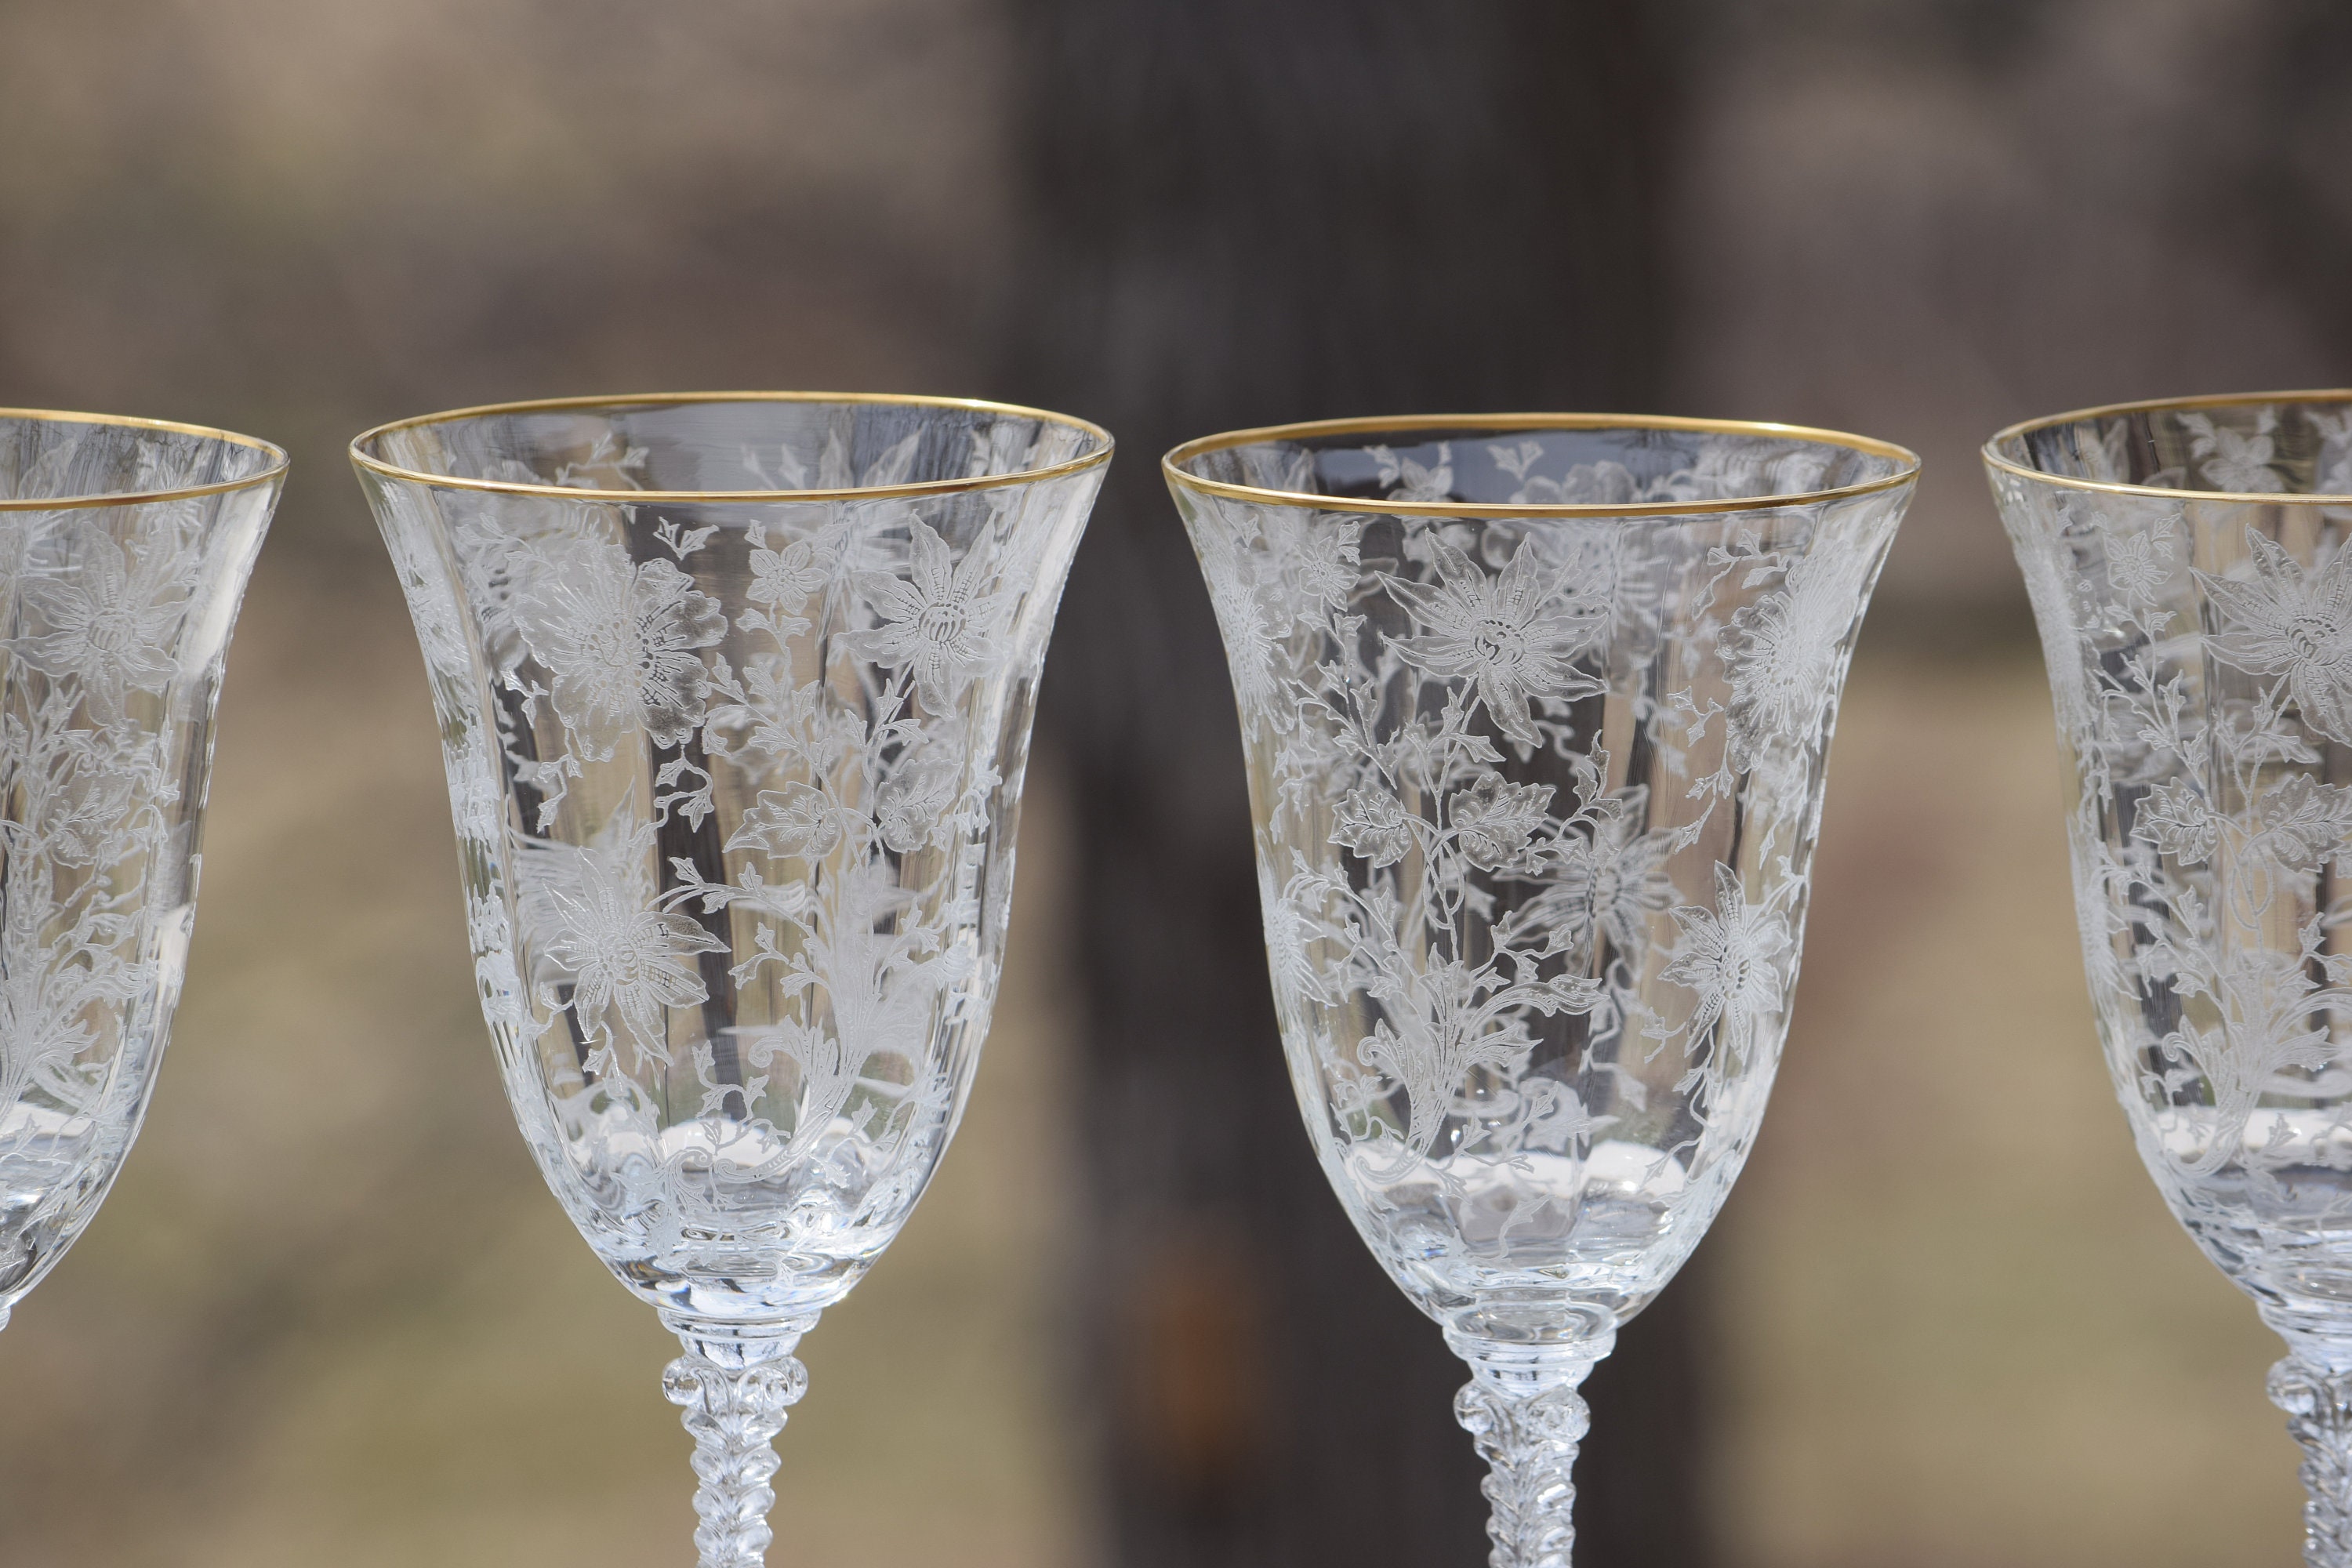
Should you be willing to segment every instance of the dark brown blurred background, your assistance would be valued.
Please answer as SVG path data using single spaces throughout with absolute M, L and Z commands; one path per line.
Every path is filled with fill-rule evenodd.
M 0 402 L 205 420 L 285 441 L 298 466 L 236 638 L 221 721 L 199 936 L 171 1058 L 146 1133 L 91 1231 L 0 1334 L 0 1564 L 682 1563 L 691 1526 L 686 1440 L 656 1389 L 664 1334 L 596 1266 L 529 1168 L 473 1012 L 432 722 L 405 625 L 341 453 L 373 421 L 492 398 L 690 387 L 845 387 L 1036 397 L 1110 421 L 1127 443 L 1076 582 L 1034 783 L 1006 988 L 970 1116 L 936 1187 L 877 1273 L 807 1343 L 814 1388 L 782 1440 L 774 1563 L 1081 1568 L 1155 1561 L 1319 1562 L 1267 1497 L 1183 1480 L 1292 1451 L 1325 1404 L 1413 1436 L 1364 1451 L 1360 1499 L 1460 1516 L 1458 1438 L 1370 1313 L 1360 1329 L 1235 1213 L 1308 1214 L 1256 973 L 1211 988 L 1193 1038 L 1143 1033 L 1153 963 L 1103 939 L 1165 903 L 1167 940 L 1229 966 L 1252 918 L 1213 882 L 1156 887 L 1154 868 L 1220 841 L 1238 774 L 1157 775 L 1149 711 L 1186 735 L 1232 724 L 1174 527 L 1150 476 L 1157 445 L 1205 424 L 1537 400 L 1832 424 L 1912 444 L 1929 468 L 1859 655 L 1836 754 L 1797 1024 L 1760 1148 L 1658 1334 L 1657 1377 L 1619 1389 L 1591 1445 L 1664 1456 L 1659 1542 L 1692 1531 L 1729 1568 L 2292 1562 L 2295 1454 L 2260 1391 L 2268 1336 L 2172 1224 L 2137 1165 L 2091 1042 L 2064 875 L 2057 765 L 2036 654 L 1973 453 L 1996 425 L 2093 401 L 2352 379 L 2352 13 L 2333 0 L 1586 0 L 1557 5 L 1024 0 L 19 0 L 0 9 Z M 1216 1143 L 1139 1163 L 1116 1103 L 1182 1089 L 1192 1050 L 1253 1095 Z M 1167 1341 L 1224 1376 L 1169 1406 L 1139 1345 Z M 1345 1540 L 1348 1477 L 1291 1455 L 1314 1505 Z M 1419 1560 L 1475 1562 L 1478 1543 L 1447 1516 Z M 1327 1322 L 1342 1388 L 1298 1344 Z

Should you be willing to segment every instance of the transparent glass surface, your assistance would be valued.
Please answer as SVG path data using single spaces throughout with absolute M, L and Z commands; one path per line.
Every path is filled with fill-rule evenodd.
M 1026 410 L 916 400 L 736 396 L 546 405 L 438 416 L 361 437 L 353 455 L 409 600 L 441 721 L 479 990 L 514 1112 L 542 1174 L 591 1247 L 687 1343 L 667 1385 L 698 1438 L 705 1564 L 761 1562 L 773 1434 L 804 1383 L 792 1347 L 892 1241 L 930 1178 L 963 1109 L 995 994 L 1034 696 L 1059 593 L 1110 448 L 1093 426 Z
M 0 412 L 0 1323 L 86 1227 L 119 1171 L 145 1112 L 166 1040 L 193 925 L 214 709 L 236 613 L 282 484 L 287 458 L 276 447 L 225 433 L 85 416 Z
M 2032 598 L 2075 792 L 2068 826 L 2087 974 L 2106 1060 L 2147 1169 L 2191 1236 L 2290 1344 L 2272 1385 L 2311 1457 L 2310 1562 L 2352 1564 L 2352 394 L 2313 394 L 2174 404 L 2066 416 L 2003 432 L 1986 447 L 1991 483 Z
M 1473 1366 L 1458 1411 L 1492 1461 L 1496 1564 L 1566 1563 L 1569 1467 L 1586 1417 L 1575 1386 L 1689 1255 L 1726 1197 L 1756 1136 L 1787 1027 L 1836 700 L 1865 604 L 1910 492 L 1916 459 L 1875 442 L 1770 427 L 1554 418 L 1339 425 L 1214 438 L 1171 453 L 1166 468 L 1217 607 L 1245 739 L 1269 956 L 1285 1048 L 1310 1138 L 1336 1192 L 1377 1258 Z

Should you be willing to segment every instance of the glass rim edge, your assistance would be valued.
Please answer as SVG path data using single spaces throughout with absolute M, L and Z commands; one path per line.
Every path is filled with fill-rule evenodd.
M 0 511 L 51 511 L 155 504 L 228 493 L 257 487 L 283 478 L 292 466 L 289 453 L 276 443 L 220 427 L 157 418 L 75 411 L 0 406 L 0 419 L 18 419 L 56 424 L 74 424 L 159 430 L 200 437 L 264 452 L 272 460 L 263 470 L 243 479 L 150 490 L 90 492 L 58 498 L 0 498 Z
M 605 504 L 789 503 L 925 497 L 1033 483 L 1076 473 L 1109 461 L 1116 440 L 1103 426 L 1080 417 L 1021 405 L 982 399 L 925 395 L 781 391 L 737 391 L 586 395 L 510 401 L 444 410 L 388 422 L 365 429 L 351 440 L 347 452 L 355 468 L 379 476 L 425 486 Z M 885 486 L 795 489 L 706 490 L 608 490 L 431 474 L 384 460 L 361 449 L 363 444 L 401 430 L 495 415 L 606 408 L 765 402 L 871 405 L 961 409 L 1019 416 L 1085 433 L 1100 440 L 1097 449 L 1063 462 L 1013 473 Z
M 1170 484 L 1229 499 L 1329 511 L 1458 518 L 1637 517 L 1765 510 L 1842 500 L 1895 489 L 1916 480 L 1924 465 L 1917 454 L 1893 442 L 1819 427 L 1776 422 L 1717 419 L 1673 416 L 1556 413 L 1507 413 L 1481 415 L 1448 414 L 1327 419 L 1241 429 L 1194 438 L 1169 450 L 1160 463 Z M 1895 460 L 1897 470 L 1880 479 L 1824 489 L 1705 501 L 1505 503 L 1401 501 L 1330 496 L 1229 483 L 1188 473 L 1178 465 L 1205 453 L 1254 443 L 1305 437 L 1448 428 L 1505 432 L 1551 429 L 1644 429 L 1782 437 L 1813 441 Z
M 2269 403 L 2352 403 L 2352 387 L 2192 395 L 2117 402 L 2029 418 L 2000 429 L 1986 440 L 1979 452 L 1986 466 L 2034 484 L 2156 500 L 2192 500 L 2210 503 L 2352 507 L 2352 494 L 2331 492 L 2287 493 L 2189 489 L 2089 479 L 2047 473 L 2012 460 L 1998 450 L 2000 444 L 2043 429 L 2101 417 L 2159 411 L 2230 407 Z

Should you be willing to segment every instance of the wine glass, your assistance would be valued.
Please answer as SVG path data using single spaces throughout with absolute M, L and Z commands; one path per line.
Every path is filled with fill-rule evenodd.
M 214 711 L 234 620 L 289 467 L 279 447 L 226 431 L 105 416 L 0 410 L 0 1323 L 80 1235 L 112 1184 L 143 1118 L 167 1038 L 193 926 Z
M 2288 1345 L 2268 1384 L 2305 1452 L 2306 1562 L 2327 1568 L 2352 1566 L 2352 392 L 2173 400 L 2063 414 L 2002 430 L 1983 449 L 1992 489 L 2024 574 L 2043 644 L 2061 741 L 2075 788 L 2068 821 L 2076 908 L 2104 1053 L 2141 1157 L 2177 1218 Z
M 774 1436 L 807 1382 L 793 1348 L 894 1239 L 931 1176 L 963 1109 L 996 990 L 1034 691 L 1063 581 L 1112 448 L 1106 433 L 1079 420 L 994 404 L 908 397 L 750 394 L 570 400 L 460 411 L 386 426 L 358 437 L 352 453 L 407 596 L 441 722 L 479 993 L 513 1111 L 545 1179 L 598 1257 L 681 1338 L 663 1386 L 694 1436 L 702 1568 L 748 1568 L 764 1560 Z
M 1727 1195 L 1756 1134 L 1788 1024 L 1831 730 L 1854 635 L 1918 469 L 1912 454 L 1875 441 L 1786 426 L 1542 415 L 1355 420 L 1240 432 L 1179 446 L 1162 463 L 1215 602 L 1244 735 L 1267 948 L 1287 1064 L 1319 1162 L 1367 1245 L 1472 1369 L 1454 1409 L 1487 1461 L 1495 1568 L 1566 1568 L 1571 1547 L 1571 1464 L 1589 1419 L 1578 1385 L 1688 1256 Z

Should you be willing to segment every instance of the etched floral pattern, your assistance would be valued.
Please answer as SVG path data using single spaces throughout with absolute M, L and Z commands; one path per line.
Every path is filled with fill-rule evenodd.
M 1696 1032 L 1714 1031 L 1734 1052 L 1747 1049 L 1759 1030 L 1782 1012 L 1795 942 L 1789 922 L 1770 900 L 1753 904 L 1745 898 L 1738 874 L 1720 862 L 1716 868 L 1716 908 L 1685 907 L 1673 911 L 1682 932 L 1661 977 L 1688 991 L 1695 1001 L 1685 1028 Z M 1773 890 L 1784 900 L 1799 890 L 1792 883 L 1783 883 Z
M 693 962 L 700 953 L 727 952 L 729 945 L 676 907 L 692 899 L 692 891 L 673 889 L 666 900 L 656 887 L 651 855 L 655 826 L 617 816 L 584 847 L 553 843 L 535 847 L 521 861 L 523 924 L 541 941 L 550 970 L 563 976 L 563 991 L 551 997 L 553 1006 L 569 1009 L 579 1034 L 598 1046 L 582 1064 L 584 1071 L 610 1075 L 625 1070 L 616 1054 L 620 1040 L 667 1065 L 666 1029 L 668 1010 L 703 1003 L 709 992 Z
M 165 1042 L 195 896 L 200 806 L 209 759 L 208 722 L 236 604 L 278 493 L 283 456 L 243 438 L 147 432 L 142 426 L 0 416 L 0 452 L 36 459 L 0 475 L 0 489 L 15 498 L 59 500 L 55 510 L 0 510 L 0 560 L 8 615 L 0 647 L 0 1322 L 78 1237 L 97 1208 L 134 1138 Z M 73 500 L 68 475 L 131 490 L 249 479 L 244 487 L 174 500 Z
M 959 567 L 947 545 L 927 523 L 914 523 L 908 576 L 870 573 L 860 583 L 877 615 L 875 628 L 854 637 L 852 647 L 888 671 L 909 671 L 923 702 L 934 711 L 949 710 L 961 685 L 987 672 L 1000 656 L 1001 623 L 1013 595 L 990 590 L 992 552 L 983 542 Z
M 535 659 L 551 674 L 551 699 L 576 747 L 594 752 L 617 731 L 640 723 L 655 746 L 677 746 L 700 724 L 711 683 L 699 652 L 722 638 L 726 624 L 715 602 L 673 563 L 657 559 L 634 564 L 620 546 L 604 541 L 563 541 L 525 558 L 521 578 L 528 584 L 513 605 L 518 628 Z
M 1895 461 L 1766 437 L 1543 433 L 1507 441 L 1215 449 L 1172 481 L 1224 635 L 1250 765 L 1270 970 L 1306 1123 L 1340 1197 L 1385 1268 L 1479 1371 L 1457 1408 L 1493 1463 L 1496 1564 L 1566 1563 L 1569 1467 L 1583 1420 L 1576 1386 L 1615 1330 L 1663 1288 L 1711 1219 L 1752 1142 L 1788 1019 L 1826 742 L 1853 636 L 1909 489 Z M 1748 495 L 1749 506 L 1650 516 L 1452 517 L 1446 502 L 1712 501 Z M 1257 501 L 1187 484 L 1187 477 L 1327 492 L 1323 500 Z M 1824 480 L 1860 488 L 1842 500 L 1769 498 Z M 1386 501 L 1431 505 L 1434 514 L 1381 510 Z
M 509 495 L 362 469 L 416 618 L 443 724 L 483 1001 L 520 1126 L 551 1186 L 598 1255 L 687 1341 L 669 1388 L 697 1437 L 702 1561 L 734 1568 L 761 1560 L 781 1367 L 801 1386 L 789 1344 L 855 1285 L 907 1219 L 961 1115 L 993 996 L 1013 861 L 1004 825 L 1017 803 L 1031 702 L 1059 588 L 1102 470 L 1095 460 L 1032 481 L 1017 476 L 1108 450 L 1082 426 L 955 407 L 687 402 L 595 416 L 596 432 L 559 450 L 525 442 L 482 477 L 567 489 Z M 916 478 L 989 480 L 940 494 L 740 502 L 628 498 L 715 450 L 678 489 L 886 489 Z M 730 463 L 724 442 L 686 437 L 702 421 L 748 418 L 770 433 Z M 431 467 L 455 460 L 429 427 L 393 455 Z M 453 658 L 437 631 L 454 608 L 464 643 Z
M 2271 1385 L 2311 1453 L 2308 1561 L 2340 1568 L 2352 1559 L 2352 1501 L 2344 1489 L 2341 1347 L 2352 1342 L 2340 1281 L 2352 1278 L 2352 980 L 2343 878 L 2352 860 L 2352 496 L 2330 501 L 2346 429 L 2337 403 L 2287 400 L 2099 416 L 1996 438 L 1993 489 L 2032 592 L 2076 787 L 2069 833 L 2085 961 L 2109 1068 L 2147 1167 L 2192 1237 L 2254 1301 L 2294 1352 Z M 2286 504 L 2230 500 L 2207 490 L 2315 498 Z M 2070 479 L 2142 487 L 2129 491 L 2069 484 Z
M 2221 623 L 2210 643 L 2214 656 L 2258 677 L 2284 677 L 2288 697 L 2305 723 L 2330 740 L 2352 745 L 2352 553 L 2336 551 L 2323 569 L 2309 574 L 2275 542 L 2256 531 L 2248 537 L 2249 570 L 2238 578 L 2202 574 L 2200 582 Z M 2152 598 L 2163 580 L 2133 573 L 2117 591 L 2144 601 Z
M 92 718 L 103 723 L 121 716 L 130 692 L 160 690 L 176 672 L 174 639 L 187 601 L 188 552 L 164 540 L 133 540 L 127 549 L 100 522 L 80 518 L 71 522 L 67 570 L 56 575 L 30 574 L 17 584 L 19 603 L 49 629 L 19 641 L 19 658 L 50 677 L 78 680 Z
M 1527 746 L 1543 742 L 1529 711 L 1538 700 L 1559 704 L 1600 689 L 1597 681 L 1575 668 L 1575 657 L 1591 644 L 1601 626 L 1599 609 L 1566 592 L 1557 574 L 1543 572 L 1532 545 L 1523 539 L 1500 574 L 1488 574 L 1443 537 L 1431 536 L 1426 546 L 1437 579 L 1430 584 L 1393 575 L 1387 584 L 1390 593 L 1413 617 L 1418 632 L 1396 645 L 1402 656 L 1435 679 L 1468 678 L 1481 704 L 1505 735 Z

